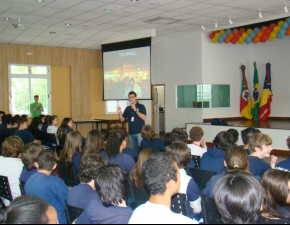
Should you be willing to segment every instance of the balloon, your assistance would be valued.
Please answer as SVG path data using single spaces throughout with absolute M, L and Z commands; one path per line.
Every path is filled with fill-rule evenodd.
M 224 40 L 221 36 L 218 40 L 219 43 L 222 43 Z
M 283 34 L 278 34 L 277 37 L 279 39 L 283 39 L 285 35 Z
M 277 38 L 275 37 L 269 36 L 268 40 L 273 41 Z
M 272 31 L 270 35 L 270 37 L 275 38 L 276 38 L 277 34 L 275 31 Z
M 280 27 L 279 26 L 275 26 L 273 30 L 278 33 L 280 29 Z
M 290 26 L 288 26 L 287 30 L 290 30 Z
M 254 33 L 256 32 L 252 32 L 249 36 L 252 38 L 254 38 L 256 34 Z
M 231 29 L 227 29 L 226 32 L 226 34 L 228 34 L 232 33 Z
M 225 32 L 225 30 L 220 30 L 220 34 L 224 34 Z
M 237 38 L 235 37 L 233 38 L 232 38 L 231 42 L 232 44 L 236 44 L 237 40 Z
M 259 42 L 260 41 L 260 37 L 256 36 L 257 37 L 254 37 L 252 41 L 255 42 Z
M 245 41 L 245 43 L 249 42 L 249 44 L 252 40 L 253 39 L 249 36 L 248 36 Z
M 225 43 L 229 43 L 231 40 L 228 36 L 224 41 Z
M 248 34 L 247 33 L 243 33 L 242 36 L 245 40 L 248 36 Z
M 262 38 L 261 37 L 260 42 L 265 43 L 267 40 L 267 38 Z
M 213 39 L 214 35 L 212 32 L 209 36 L 210 39 Z
M 255 27 L 257 28 L 254 29 L 255 34 L 256 33 L 261 30 L 260 29 L 260 28 Z
M 244 28 L 241 28 L 239 31 L 240 34 L 242 34 L 246 32 Z
M 250 35 L 250 33 L 254 32 L 253 31 L 250 27 L 247 31 L 247 34 Z
M 282 28 L 286 30 L 288 28 L 289 24 L 290 23 L 285 22 L 282 27 Z
M 251 43 L 251 39 L 249 42 L 246 38 L 245 42 L 246 44 L 250 44 Z
M 269 28 L 272 30 L 273 30 L 275 26 L 278 26 L 274 23 L 270 24 Z
M 288 36 L 290 36 L 290 30 L 287 30 L 285 35 Z
M 264 34 L 270 35 L 270 34 L 272 31 L 269 27 L 268 29 L 264 31 Z
M 237 31 L 239 30 L 235 29 L 233 30 L 233 34 L 235 34 L 239 32 Z
M 263 26 L 261 30 L 264 32 L 264 31 L 268 29 L 268 27 L 267 26 Z
M 255 36 L 262 37 L 263 33 L 263 31 L 259 31 L 255 34 L 257 35 Z
M 281 28 L 278 34 L 285 35 L 286 31 L 284 28 Z
M 217 39 L 222 35 L 220 33 L 216 33 L 215 36 Z
M 245 40 L 244 38 L 240 37 L 238 41 L 239 44 L 243 44 Z
M 264 33 L 261 38 L 262 39 L 268 39 L 268 36 L 270 36 Z
M 224 39 L 227 37 L 227 34 L 225 33 L 220 36 Z
M 217 43 L 218 42 L 218 38 L 216 37 L 215 36 L 212 40 L 213 43 Z
M 252 42 L 253 44 L 257 44 L 259 41 L 253 39 Z
M 280 28 L 283 26 L 284 22 L 285 21 L 280 21 L 279 20 L 278 25 Z
M 235 34 L 231 33 L 227 36 L 231 39 L 235 36 L 233 35 Z
M 286 18 L 286 22 L 290 24 L 290 16 L 287 20 Z
M 238 31 L 234 36 L 235 37 L 238 39 L 239 39 L 241 35 Z

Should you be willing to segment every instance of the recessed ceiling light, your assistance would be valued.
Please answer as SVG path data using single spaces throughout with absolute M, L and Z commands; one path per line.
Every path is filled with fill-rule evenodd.
M 138 2 L 140 0 L 130 0 L 133 2 Z
M 3 18 L 3 19 L 8 21 L 12 19 L 10 18 L 7 17 Z
M 73 24 L 68 23 L 64 24 L 67 26 L 71 26 Z
M 45 0 L 35 0 L 40 3 L 46 2 L 45 1 Z
M 105 7 L 104 11 L 110 12 L 114 10 L 110 8 L 106 8 Z
M 56 34 L 56 32 L 48 32 L 51 34 Z

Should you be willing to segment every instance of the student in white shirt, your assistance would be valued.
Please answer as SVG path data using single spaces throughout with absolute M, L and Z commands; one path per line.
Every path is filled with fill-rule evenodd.
M 193 127 L 192 127 L 189 133 L 190 138 L 192 142 L 192 144 L 188 144 L 188 146 L 191 150 L 191 155 L 196 155 L 202 157 L 202 156 L 207 150 L 206 142 L 203 136 L 204 134 L 204 133 L 201 127 L 197 126 Z
M 47 133 L 55 134 L 56 138 L 57 145 L 59 145 L 59 142 L 57 138 L 57 134 L 58 126 L 57 128 L 58 122 L 58 117 L 55 115 L 51 116 L 50 115 L 49 120 L 50 124 L 47 129 Z
M 19 179 L 23 168 L 23 164 L 21 159 L 20 159 L 22 151 L 24 147 L 24 144 L 20 137 L 15 136 L 11 136 L 7 138 L 6 138 L 2 145 L 2 156 L 0 156 L 0 175 L 8 177 L 10 187 L 13 199 L 21 195 L 20 189 L 19 186 Z M 7 200 L 3 199 L 6 206 L 7 206 L 11 203 Z
M 146 203 L 141 205 L 134 211 L 132 216 L 128 224 L 197 224 L 198 222 L 180 214 L 176 214 L 170 210 L 171 204 L 171 197 L 179 191 L 180 185 L 180 174 L 178 166 L 172 156 L 164 153 L 160 153 L 149 157 L 147 161 L 143 164 L 142 171 L 143 182 L 150 193 L 150 198 Z

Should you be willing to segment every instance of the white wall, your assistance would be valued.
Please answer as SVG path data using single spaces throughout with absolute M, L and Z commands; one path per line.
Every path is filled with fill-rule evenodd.
M 206 33 L 194 33 L 189 35 L 172 38 L 157 44 L 152 47 L 152 84 L 165 84 L 165 110 L 166 132 L 170 131 L 175 127 L 184 127 L 187 122 L 201 122 L 205 118 L 240 117 L 239 109 L 240 105 L 240 98 L 242 75 L 240 67 L 242 62 L 246 67 L 246 74 L 250 92 L 251 92 L 253 84 L 252 83 L 254 70 L 253 63 L 256 59 L 260 83 L 262 89 L 265 76 L 265 64 L 270 61 L 271 65 L 273 100 L 271 106 L 271 117 L 289 117 L 290 107 L 289 101 L 290 91 L 289 85 L 290 77 L 290 65 L 289 61 L 290 45 L 290 37 L 286 37 L 281 40 L 278 39 L 272 42 L 268 41 L 264 43 L 246 45 L 234 44 L 213 44 Z M 176 85 L 201 84 L 231 84 L 231 107 L 227 108 L 185 109 L 176 109 Z

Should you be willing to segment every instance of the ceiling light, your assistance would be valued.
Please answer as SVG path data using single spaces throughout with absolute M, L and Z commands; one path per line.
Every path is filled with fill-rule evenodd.
M 109 8 L 105 8 L 104 11 L 109 12 L 113 11 L 113 9 Z
M 21 23 L 21 18 L 18 18 L 18 24 L 13 24 L 14 28 L 20 30 L 21 30 L 25 29 L 25 25 Z
M 73 24 L 68 23 L 64 24 L 67 26 L 71 26 Z
M 45 0 L 35 0 L 40 3 L 46 2 L 45 1 Z
M 10 18 L 7 17 L 3 18 L 4 20 L 9 21 L 12 19 Z
M 133 2 L 138 2 L 140 0 L 130 0 Z
M 229 22 L 232 26 L 233 22 L 230 16 L 229 18 Z
M 202 30 L 205 30 L 205 28 L 203 24 L 203 22 L 201 26 Z
M 215 22 L 215 28 L 218 28 L 218 25 L 216 19 Z
M 284 9 L 285 13 L 288 13 L 288 8 L 286 4 L 285 3 Z
M 259 14 L 258 12 L 259 18 L 263 18 L 263 16 L 261 10 L 259 10 Z

